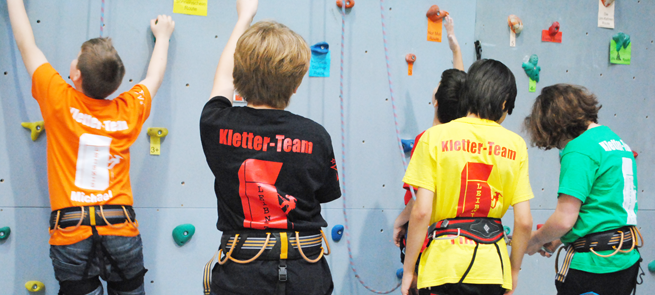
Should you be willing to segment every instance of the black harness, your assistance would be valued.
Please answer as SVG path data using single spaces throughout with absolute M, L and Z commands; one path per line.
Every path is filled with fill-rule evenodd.
M 218 262 L 221 266 L 230 260 L 236 263 L 246 264 L 256 260 L 278 261 L 278 281 L 275 294 L 281 295 L 286 294 L 286 282 L 288 278 L 287 265 L 287 260 L 305 259 L 308 263 L 317 263 L 324 255 L 329 255 L 329 246 L 322 231 L 293 232 L 283 231 L 242 230 L 238 231 L 227 231 L 223 233 L 219 250 L 215 256 L 205 266 L 203 280 L 204 294 L 208 295 L 211 291 L 211 265 L 218 255 Z M 321 244 L 324 239 L 328 249 L 325 253 Z M 309 259 L 308 256 L 317 256 L 313 259 Z
M 470 264 L 463 275 L 458 284 L 462 283 L 472 268 L 478 250 L 479 244 L 494 244 L 501 262 L 501 268 L 504 277 L 504 267 L 500 249 L 496 243 L 505 237 L 504 229 L 501 220 L 496 218 L 484 218 L 480 217 L 470 218 L 459 217 L 451 219 L 445 219 L 435 223 L 429 227 L 428 232 L 430 238 L 428 245 L 434 240 L 443 239 L 453 239 L 462 236 L 473 240 L 476 244 Z M 443 236 L 450 236 L 447 238 L 439 238 Z
M 133 278 L 127 278 L 102 242 L 102 239 L 97 230 L 96 226 L 126 226 L 129 222 L 133 227 L 136 216 L 132 206 L 122 205 L 106 205 L 102 206 L 93 206 L 69 207 L 57 210 L 51 212 L 50 221 L 50 230 L 66 230 L 71 227 L 90 226 L 92 230 L 92 244 L 81 280 L 77 281 L 64 281 L 60 282 L 60 294 L 86 294 L 94 290 L 101 284 L 97 277 L 88 278 L 89 269 L 94 259 L 98 258 L 101 279 L 107 280 L 110 274 L 107 270 L 104 259 L 106 258 L 109 262 L 113 271 L 114 269 L 121 279 L 121 282 L 108 282 L 111 288 L 118 291 L 131 291 L 143 284 L 143 278 L 148 269 L 144 269 Z

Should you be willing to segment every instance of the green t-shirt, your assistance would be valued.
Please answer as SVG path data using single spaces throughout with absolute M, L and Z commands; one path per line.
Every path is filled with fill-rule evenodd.
M 561 240 L 564 244 L 568 244 L 585 235 L 637 224 L 637 169 L 631 149 L 615 133 L 605 126 L 600 126 L 588 130 L 568 143 L 561 153 L 561 160 L 560 183 L 558 193 L 572 196 L 581 200 L 582 204 L 577 221 L 570 232 L 563 236 Z M 600 257 L 590 252 L 574 254 L 570 268 L 593 273 L 610 273 L 626 269 L 636 263 L 640 256 L 636 249 L 628 253 L 620 253 L 608 258 Z M 598 254 L 610 254 L 614 251 L 602 251 Z

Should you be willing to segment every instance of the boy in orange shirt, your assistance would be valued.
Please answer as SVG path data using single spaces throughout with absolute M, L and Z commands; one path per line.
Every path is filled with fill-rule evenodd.
M 151 29 L 157 40 L 145 79 L 128 91 L 112 99 L 105 99 L 120 87 L 125 69 L 109 38 L 95 38 L 84 42 L 77 58 L 71 62 L 70 75 L 74 87 L 70 86 L 48 62 L 43 53 L 36 45 L 30 23 L 22 0 L 8 0 L 8 9 L 14 36 L 26 68 L 32 79 L 32 93 L 39 105 L 48 134 L 47 142 L 48 181 L 52 213 L 50 220 L 50 253 L 56 277 L 60 284 L 59 294 L 104 294 L 99 278 L 106 280 L 109 294 L 129 295 L 144 294 L 143 277 L 146 271 L 143 265 L 142 243 L 135 218 L 129 172 L 130 155 L 129 148 L 138 136 L 151 108 L 151 99 L 156 93 L 162 82 L 166 68 L 169 40 L 175 25 L 170 17 L 161 15 L 151 22 Z

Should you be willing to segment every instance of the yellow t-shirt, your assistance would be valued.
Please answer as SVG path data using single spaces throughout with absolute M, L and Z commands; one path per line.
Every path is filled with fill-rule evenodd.
M 482 217 L 501 218 L 510 206 L 534 198 L 529 181 L 527 146 L 522 138 L 493 121 L 474 118 L 460 118 L 449 123 L 433 127 L 427 130 L 418 143 L 403 181 L 411 185 L 427 189 L 435 193 L 430 224 L 448 218 L 463 217 Z M 422 254 L 419 267 L 418 288 L 424 288 L 459 282 L 470 263 L 476 242 L 463 237 L 451 240 L 434 240 Z M 504 276 L 496 247 L 490 244 L 480 244 L 472 268 L 463 282 L 471 284 L 501 284 L 504 289 L 512 289 L 511 267 L 505 241 L 496 242 L 501 252 Z

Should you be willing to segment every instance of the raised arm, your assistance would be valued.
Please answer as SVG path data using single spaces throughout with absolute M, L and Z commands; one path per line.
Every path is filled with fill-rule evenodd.
M 446 16 L 444 20 L 444 25 L 446 29 L 450 48 L 453 53 L 453 67 L 458 70 L 465 71 L 460 47 L 456 38 L 454 31 L 454 20 L 450 16 Z
M 156 39 L 154 48 L 145 79 L 138 84 L 145 85 L 153 99 L 162 83 L 165 73 L 167 62 L 169 43 L 170 38 L 175 27 L 175 22 L 173 21 L 171 16 L 159 15 L 157 18 L 150 21 L 151 28 L 152 32 Z
M 10 20 L 14 37 L 26 68 L 30 76 L 31 77 L 36 69 L 41 65 L 48 62 L 44 54 L 36 45 L 34 36 L 31 25 L 24 6 L 23 0 L 7 0 L 7 3 Z
M 258 4 L 258 0 L 237 0 L 237 9 L 238 19 L 236 24 L 220 57 L 216 71 L 210 98 L 217 96 L 224 96 L 231 100 L 234 92 L 233 77 L 234 57 L 237 41 L 250 26 L 257 11 Z

